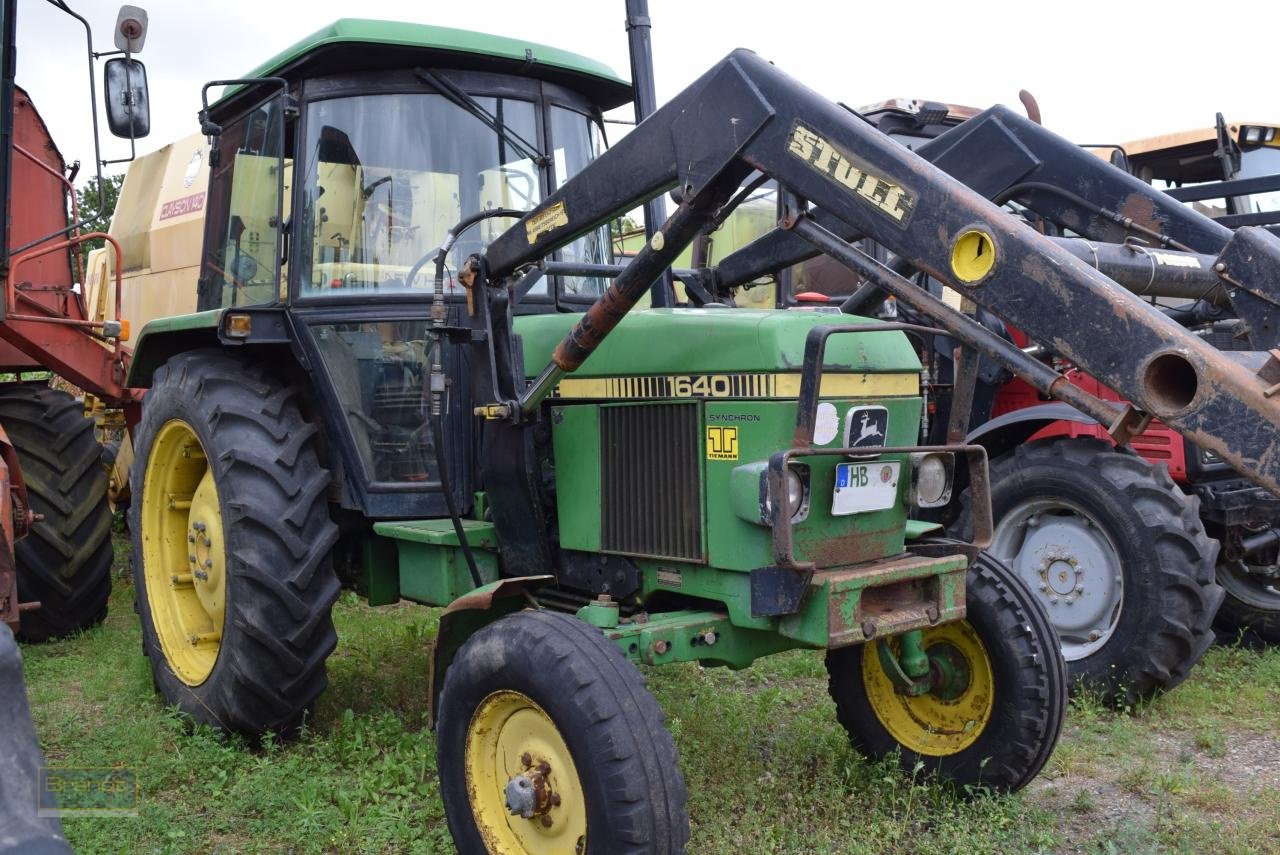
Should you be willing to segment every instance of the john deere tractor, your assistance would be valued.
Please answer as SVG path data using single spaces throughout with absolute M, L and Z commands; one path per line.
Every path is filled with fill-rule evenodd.
M 671 737 L 637 666 L 691 662 L 742 669 L 761 656 L 797 648 L 826 651 L 832 697 L 855 750 L 997 790 L 1023 787 L 1046 763 L 1062 727 L 1065 667 L 1044 610 L 1006 567 L 982 554 L 990 517 L 973 544 L 939 539 L 935 525 L 908 521 L 909 510 L 947 502 L 958 466 L 980 496 L 986 456 L 977 446 L 918 447 L 920 365 L 908 337 L 929 329 L 793 312 L 631 308 L 756 168 L 861 226 L 950 258 L 938 235 L 962 235 L 956 268 L 976 277 L 985 263 L 973 240 L 1009 253 L 1055 250 L 1027 228 L 1010 229 L 997 209 L 748 52 L 735 53 L 602 154 L 600 112 L 630 99 L 630 87 L 596 62 L 539 45 L 432 27 L 345 20 L 321 30 L 226 88 L 201 116 L 212 143 L 197 313 L 152 322 L 140 333 L 128 383 L 145 388 L 132 480 L 133 563 L 144 642 L 160 694 L 199 722 L 252 735 L 295 729 L 326 685 L 325 661 L 337 642 L 329 611 L 344 584 L 378 605 L 405 600 L 445 607 L 429 659 L 441 785 L 451 831 L 462 852 L 680 852 L 688 838 L 685 791 Z M 626 267 L 611 264 L 608 220 L 674 187 L 682 201 Z

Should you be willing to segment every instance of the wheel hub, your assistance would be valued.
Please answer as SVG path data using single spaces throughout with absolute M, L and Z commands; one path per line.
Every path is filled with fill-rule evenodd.
M 540 824 L 547 829 L 555 823 L 549 812 L 555 807 L 559 807 L 562 801 L 560 795 L 554 792 L 551 785 L 551 766 L 545 759 L 535 763 L 530 754 L 526 753 L 522 757 L 522 762 L 526 765 L 524 771 L 512 777 L 504 789 L 506 807 L 512 815 L 531 820 L 537 817 Z
M 152 623 L 169 668 L 186 684 L 194 686 L 204 682 L 212 670 L 220 648 L 226 603 L 225 550 L 219 500 L 212 470 L 193 428 L 178 418 L 165 423 L 157 433 L 148 456 L 140 500 L 144 581 Z
M 1060 637 L 1065 658 L 1070 661 L 1087 657 L 1107 642 L 1116 629 L 1123 600 L 1123 574 L 1118 550 L 1093 516 L 1080 507 L 1060 499 L 1036 499 L 1024 501 L 1009 510 L 998 524 L 990 552 L 1010 565 L 1045 605 Z
M 542 708 L 522 693 L 508 690 L 493 693 L 480 704 L 472 718 L 466 745 L 466 771 L 473 814 L 482 837 L 491 851 L 538 853 L 585 851 L 586 829 L 585 797 L 569 749 L 552 720 Z
M 990 719 L 994 708 L 995 680 L 987 653 L 975 630 L 967 621 L 960 620 L 924 629 L 924 649 L 929 661 L 928 691 L 921 694 L 903 693 L 882 665 L 881 646 L 896 643 L 892 638 L 870 642 L 876 648 L 875 655 L 869 650 L 862 655 L 862 678 L 868 701 L 876 716 L 897 742 L 911 751 L 928 756 L 948 756 L 968 748 L 978 740 Z

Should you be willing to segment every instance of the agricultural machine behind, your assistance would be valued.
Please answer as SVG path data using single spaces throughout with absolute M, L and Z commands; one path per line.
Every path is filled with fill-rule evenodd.
M 123 386 L 128 364 L 127 324 L 120 320 L 118 301 L 104 319 L 94 320 L 77 286 L 85 281 L 78 260 L 83 243 L 101 235 L 85 232 L 90 223 L 80 219 L 72 183 L 79 164 L 68 168 L 27 92 L 16 85 L 16 0 L 4 0 L 0 8 L 0 271 L 4 291 L 0 309 L 0 395 L 0 707 L 0 847 L 26 852 L 69 853 L 57 818 L 37 816 L 37 769 L 43 765 L 28 706 L 14 631 L 24 640 L 39 641 L 66 635 L 98 622 L 105 616 L 110 583 L 111 549 L 103 451 L 83 402 L 49 383 L 50 372 L 118 409 L 135 402 Z M 145 71 L 133 57 L 145 37 L 146 12 L 125 6 L 117 23 L 117 53 L 104 67 L 108 122 L 114 134 L 132 139 L 146 134 L 148 124 Z M 84 26 L 92 92 L 95 55 L 87 22 L 59 2 L 53 5 Z M 95 98 L 90 99 L 94 122 L 94 167 L 102 187 Z M 107 291 L 119 299 L 119 270 Z
M 128 324 L 119 316 L 119 268 L 103 293 L 111 305 L 95 320 L 78 286 L 84 279 L 79 250 L 87 241 L 107 236 L 85 229 L 93 224 L 80 219 L 72 184 L 79 162 L 68 168 L 27 92 L 15 85 L 16 0 L 3 4 L 3 75 L 0 111 L 7 129 L 0 157 L 4 204 L 0 269 L 4 290 L 0 331 L 0 373 L 16 379 L 0 385 L 0 455 L 7 471 L 8 486 L 0 492 L 4 542 L 0 554 L 0 617 L 29 641 L 62 636 L 100 621 L 105 614 L 110 582 L 111 545 L 103 451 L 81 401 L 49 383 L 50 372 L 119 413 L 137 402 L 123 384 L 128 367 Z M 133 57 L 145 38 L 145 12 L 125 6 L 117 26 L 117 47 L 103 67 L 108 123 L 113 134 L 131 139 L 145 135 L 149 124 L 144 68 Z M 83 26 L 91 84 L 96 73 L 92 38 L 86 21 L 60 4 L 53 4 Z M 94 108 L 94 164 L 101 188 L 101 165 Z

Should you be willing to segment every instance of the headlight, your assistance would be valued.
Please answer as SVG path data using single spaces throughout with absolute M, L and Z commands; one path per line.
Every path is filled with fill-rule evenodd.
M 803 504 L 804 494 L 804 484 L 800 476 L 794 468 L 788 468 L 786 472 L 786 482 L 788 502 L 788 507 L 794 509 L 793 513 L 797 513 Z
M 733 468 L 730 478 L 730 502 L 735 515 L 748 522 L 769 527 L 773 515 L 768 486 L 768 462 L 756 461 Z M 811 503 L 810 490 L 811 480 L 809 466 L 793 463 L 786 468 L 784 475 L 784 486 L 793 524 L 807 519 Z
M 912 501 L 915 506 L 921 508 L 930 508 L 944 506 L 950 502 L 954 476 L 954 457 L 951 453 L 925 452 L 912 455 Z
M 802 521 L 807 517 L 809 510 L 809 471 L 807 466 L 799 466 L 793 464 L 786 469 L 785 477 L 788 505 L 791 510 L 791 519 L 793 523 Z M 762 473 L 761 480 L 762 493 L 765 497 L 765 507 L 766 515 L 771 515 L 771 509 L 766 487 L 767 483 L 767 473 Z

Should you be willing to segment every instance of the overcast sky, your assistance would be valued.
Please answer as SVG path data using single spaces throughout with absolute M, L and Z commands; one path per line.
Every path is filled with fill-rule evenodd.
M 918 97 L 984 107 L 999 101 L 1017 107 L 1017 90 L 1027 88 L 1038 97 L 1046 125 L 1080 143 L 1116 142 L 1169 131 L 1211 125 L 1216 110 L 1233 119 L 1280 119 L 1274 95 L 1274 43 L 1280 11 L 1267 3 L 1237 5 L 1228 23 L 1215 16 L 1213 3 L 1074 0 L 1070 3 L 792 0 L 650 0 L 659 103 L 668 99 L 733 47 L 749 47 L 828 97 L 857 106 L 892 97 Z M 152 99 L 152 134 L 140 143 L 141 154 L 195 130 L 200 88 L 206 80 L 238 76 L 322 25 L 344 15 L 421 22 L 483 31 L 563 47 L 608 63 L 625 78 L 628 68 L 623 0 L 416 2 L 386 0 L 279 2 L 269 0 L 143 0 L 151 21 L 141 60 L 147 65 Z M 89 173 L 92 157 L 82 27 L 43 0 L 19 0 L 18 82 L 29 90 L 67 160 L 80 159 Z M 118 3 L 101 0 L 68 0 L 93 25 L 96 50 L 110 50 Z M 104 157 L 126 156 L 128 145 L 107 136 L 103 125 Z

